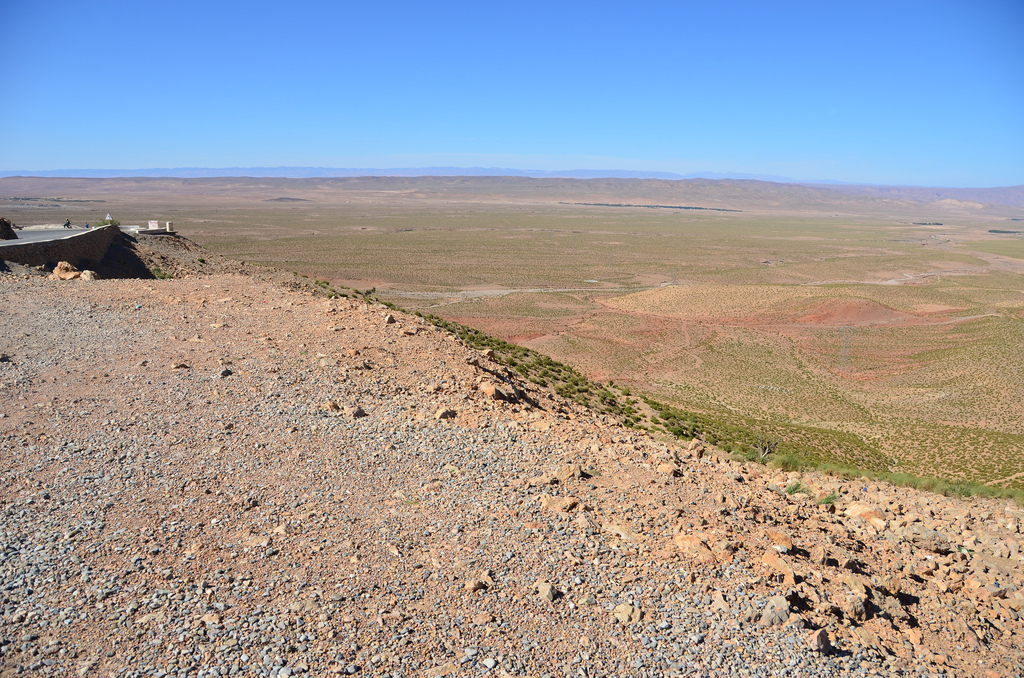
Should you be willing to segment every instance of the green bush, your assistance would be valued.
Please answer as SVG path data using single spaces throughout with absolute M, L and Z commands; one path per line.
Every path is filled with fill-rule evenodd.
M 785 493 L 788 495 L 793 495 L 798 493 L 811 494 L 811 490 L 800 482 L 797 481 L 792 483 L 785 488 Z

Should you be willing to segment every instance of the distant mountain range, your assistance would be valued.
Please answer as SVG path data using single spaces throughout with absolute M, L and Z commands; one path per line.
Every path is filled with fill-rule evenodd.
M 289 179 L 380 177 L 401 178 L 428 177 L 508 177 L 538 179 L 689 181 L 762 182 L 829 191 L 845 195 L 860 195 L 892 200 L 926 203 L 944 202 L 949 206 L 971 207 L 968 203 L 1024 207 L 1024 186 L 984 188 L 949 188 L 905 186 L 868 185 L 826 180 L 796 180 L 782 176 L 736 173 L 700 172 L 683 175 L 674 173 L 626 170 L 570 170 L 558 171 L 481 167 L 368 168 L 279 167 L 229 167 L 224 168 L 95 169 L 29 171 L 0 171 L 0 177 L 41 177 L 74 179 L 179 178 L 215 179 L 220 178 Z
M 282 167 L 238 167 L 216 168 L 185 167 L 180 168 L 112 169 L 77 169 L 30 171 L 12 171 L 0 170 L 0 177 L 13 176 L 88 178 L 160 177 L 185 178 L 234 177 L 261 177 L 300 178 L 385 176 L 404 177 L 427 176 L 511 176 L 537 178 L 574 178 L 578 179 L 615 178 L 678 180 L 687 179 L 731 179 L 769 181 L 782 183 L 817 183 L 822 184 L 843 183 L 826 180 L 802 182 L 782 176 L 739 173 L 700 172 L 683 175 L 669 172 L 622 170 L 570 170 L 558 171 L 484 167 L 366 168 Z

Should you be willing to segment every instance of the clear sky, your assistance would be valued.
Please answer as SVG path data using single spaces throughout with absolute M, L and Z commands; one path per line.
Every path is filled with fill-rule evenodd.
M 0 0 L 0 170 L 103 168 L 301 166 L 386 168 L 434 166 L 742 172 L 810 179 L 944 186 L 998 186 L 1024 184 L 1024 0 L 903 1 L 893 0 L 598 2 L 421 2 L 217 1 Z

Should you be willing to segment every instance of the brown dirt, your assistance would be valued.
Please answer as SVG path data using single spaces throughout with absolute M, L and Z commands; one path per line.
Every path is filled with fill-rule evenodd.
M 818 326 L 852 326 L 909 324 L 922 322 L 922 319 L 916 316 L 891 309 L 871 300 L 855 299 L 848 300 L 828 299 L 820 302 L 789 321 L 795 324 Z M 786 322 L 780 318 L 779 322 Z
M 1019 541 L 1024 512 L 1005 501 L 961 501 L 904 489 L 732 462 L 695 441 L 685 448 L 652 440 L 536 388 L 420 319 L 351 299 L 330 300 L 253 275 L 201 272 L 188 244 L 165 242 L 150 249 L 183 277 L 173 280 L 57 281 L 0 276 L 0 524 L 4 537 L 0 567 L 0 674 L 132 675 L 257 672 L 423 676 L 490 671 L 494 675 L 650 675 L 735 674 L 754 665 L 774 673 L 797 666 L 817 674 L 1014 674 L 1023 663 L 1024 566 Z M 834 650 L 820 655 L 806 645 L 822 628 Z

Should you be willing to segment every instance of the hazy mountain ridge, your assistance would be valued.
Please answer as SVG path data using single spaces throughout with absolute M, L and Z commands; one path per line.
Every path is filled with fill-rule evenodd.
M 465 199 L 503 200 L 524 198 L 576 202 L 608 202 L 699 205 L 706 207 L 737 209 L 817 209 L 825 212 L 857 206 L 886 210 L 917 210 L 919 205 L 934 205 L 938 219 L 952 210 L 967 214 L 1024 218 L 1016 209 L 1024 206 L 1024 186 L 974 189 L 836 185 L 776 182 L 747 179 L 678 179 L 607 177 L 580 178 L 479 175 L 356 176 L 340 177 L 221 176 L 217 177 L 74 177 L 0 176 L 0 196 L 55 196 L 91 198 L 103 192 L 176 195 L 184 187 L 210 196 L 266 198 L 265 192 L 279 193 L 268 197 L 291 197 L 317 200 L 336 199 L 349 191 L 418 192 L 442 191 L 449 200 L 459 196 Z
M 1024 207 L 1024 185 L 980 188 L 930 187 L 859 184 L 827 180 L 807 181 L 772 175 L 720 172 L 697 172 L 684 175 L 668 172 L 624 170 L 568 170 L 556 171 L 485 167 L 370 168 L 266 167 L 186 168 L 109 169 L 77 169 L 34 171 L 0 171 L 0 178 L 48 178 L 87 179 L 172 178 L 195 179 L 249 178 L 260 179 L 311 179 L 384 177 L 389 178 L 444 177 L 471 177 L 545 179 L 607 180 L 626 179 L 689 182 L 694 180 L 719 182 L 752 181 L 804 187 L 833 192 L 848 196 L 861 196 L 914 202 L 929 203 L 951 200 L 959 202 Z
M 615 169 L 600 169 L 548 170 L 481 167 L 357 168 L 340 168 L 280 166 L 276 167 L 236 167 L 214 168 L 191 167 L 126 169 L 67 169 L 32 171 L 0 171 L 0 177 L 11 176 L 95 178 L 158 177 L 193 178 L 244 177 L 289 178 L 324 178 L 377 176 L 400 177 L 435 176 L 508 176 L 538 178 L 573 178 L 580 179 L 603 178 L 679 179 L 747 179 L 788 183 L 800 183 L 791 178 L 772 175 L 720 172 L 697 172 L 684 175 L 670 172 Z M 817 183 L 832 183 L 826 179 Z
M 829 185 L 809 184 L 815 187 L 849 195 L 860 195 L 926 203 L 931 203 L 947 200 L 1024 207 L 1024 185 L 986 188 L 919 187 L 905 186 L 839 185 Z
M 674 179 L 693 178 L 704 175 L 680 175 L 675 173 L 625 170 L 573 170 L 555 171 L 484 167 L 365 168 L 285 167 L 242 167 L 208 168 L 185 167 L 180 168 L 110 169 L 90 169 L 27 171 L 0 171 L 0 176 L 75 177 L 87 178 L 167 177 L 186 178 L 251 177 L 268 178 L 338 178 L 376 176 L 401 177 L 434 176 L 507 176 L 545 178 L 597 178 L 601 177 Z

